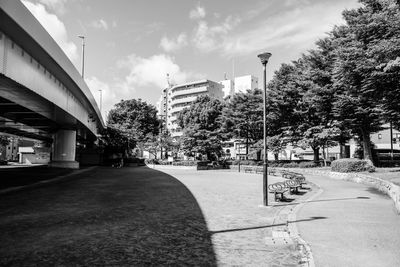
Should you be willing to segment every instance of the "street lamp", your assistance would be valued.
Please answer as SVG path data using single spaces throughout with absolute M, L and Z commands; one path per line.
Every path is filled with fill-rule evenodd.
M 267 129 L 266 116 L 267 112 L 266 105 L 266 66 L 268 62 L 268 61 L 272 54 L 267 52 L 263 53 L 258 55 L 258 56 L 263 66 L 263 93 L 264 113 L 263 111 L 264 119 L 264 131 L 263 129 L 264 136 L 263 149 L 264 147 L 263 162 L 263 202 L 264 206 L 268 206 L 268 194 L 267 190 L 268 184 L 268 178 L 267 169 L 268 165 L 267 150 Z
M 82 35 L 78 35 L 78 37 L 82 39 L 82 69 L 81 74 L 83 79 L 84 77 L 84 60 L 85 54 L 84 56 L 85 48 L 85 36 Z

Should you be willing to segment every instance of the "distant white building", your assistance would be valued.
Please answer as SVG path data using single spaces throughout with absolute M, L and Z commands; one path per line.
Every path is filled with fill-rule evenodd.
M 234 80 L 234 93 L 238 93 L 241 92 L 245 93 L 248 90 L 252 90 L 258 88 L 258 78 L 254 76 L 250 75 L 245 75 L 247 76 L 236 77 Z
M 248 90 L 252 90 L 258 88 L 259 88 L 258 82 L 258 78 L 252 75 L 244 75 L 246 76 L 235 77 L 234 80 L 228 80 L 228 79 L 218 82 L 223 86 L 224 98 L 230 95 L 235 95 L 233 94 L 241 92 L 245 93 Z
M 224 87 L 222 89 L 224 94 L 224 98 L 230 95 L 233 95 L 234 93 L 234 81 L 232 80 L 227 80 L 229 79 L 218 82 Z

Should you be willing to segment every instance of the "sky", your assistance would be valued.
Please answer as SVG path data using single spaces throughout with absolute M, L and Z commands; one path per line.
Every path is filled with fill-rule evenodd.
M 112 0 L 21 0 L 24 4 L 56 41 L 78 70 L 81 71 L 82 45 L 79 35 L 85 36 L 85 80 L 98 104 L 102 93 L 102 114 L 105 119 L 108 111 L 119 101 L 139 98 L 155 106 L 160 97 L 162 89 L 167 86 L 167 72 L 170 76 L 171 82 L 176 84 L 204 79 L 218 82 L 224 79 L 225 75 L 230 79 L 235 76 L 252 75 L 256 76 L 262 85 L 262 66 L 257 55 L 263 52 L 271 52 L 272 56 L 267 66 L 267 81 L 271 78 L 280 65 L 295 60 L 308 50 L 315 48 L 315 41 L 324 37 L 333 27 L 344 23 L 341 14 L 343 10 L 355 8 L 360 5 L 357 0 L 250 0 L 246 1 L 232 0 Z

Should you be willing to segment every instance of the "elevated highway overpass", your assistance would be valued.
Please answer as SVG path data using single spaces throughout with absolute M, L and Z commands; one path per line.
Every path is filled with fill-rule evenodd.
M 80 167 L 75 157 L 77 142 L 84 144 L 92 143 L 105 126 L 96 102 L 88 87 L 79 73 L 61 49 L 48 33 L 19 0 L 0 0 L 0 132 L 2 132 L 44 141 L 52 144 L 52 166 L 75 168 Z

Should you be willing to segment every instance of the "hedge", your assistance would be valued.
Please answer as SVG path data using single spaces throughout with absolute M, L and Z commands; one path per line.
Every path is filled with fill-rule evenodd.
M 373 172 L 375 171 L 375 167 L 373 166 L 372 162 L 368 160 L 352 159 L 340 159 L 333 161 L 331 164 L 331 169 L 332 171 L 345 173 L 350 172 L 365 172 L 363 171 Z

